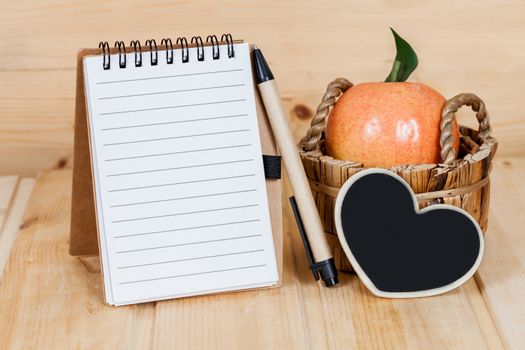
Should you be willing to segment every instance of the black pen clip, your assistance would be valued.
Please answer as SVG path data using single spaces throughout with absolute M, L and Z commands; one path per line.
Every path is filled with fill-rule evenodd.
M 310 244 L 306 235 L 305 229 L 298 209 L 297 203 L 294 196 L 292 196 L 289 198 L 292 209 L 298 228 L 300 234 L 302 239 L 307 258 L 309 266 L 311 270 L 316 281 L 318 281 L 320 277 L 319 274 L 319 268 L 315 266 L 313 255 Z
M 310 244 L 306 235 L 305 229 L 302 221 L 296 201 L 294 196 L 289 198 L 293 213 L 297 223 L 298 229 L 302 239 L 308 262 L 310 268 L 316 281 L 320 280 L 320 273 L 324 281 L 327 286 L 332 286 L 338 283 L 337 274 L 333 258 L 323 261 L 318 262 L 314 262 L 312 250 Z

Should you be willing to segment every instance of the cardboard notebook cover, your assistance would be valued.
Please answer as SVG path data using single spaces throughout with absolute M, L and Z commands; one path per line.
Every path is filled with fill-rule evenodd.
M 83 57 L 89 55 L 98 55 L 102 54 L 102 49 L 82 49 L 77 55 L 75 124 L 74 129 L 74 155 L 70 235 L 70 254 L 74 256 L 91 255 L 99 255 L 99 248 L 94 193 L 87 114 L 83 61 Z M 266 185 L 270 212 L 271 222 L 279 279 L 278 284 L 272 287 L 280 286 L 282 278 L 282 246 L 283 242 L 282 219 L 281 180 L 274 180 L 266 179 Z M 263 154 L 270 155 L 279 155 L 276 144 L 260 95 L 256 86 L 254 87 L 261 145 Z M 111 54 L 119 53 L 117 48 L 110 49 Z M 158 52 L 166 48 L 162 46 L 158 46 Z M 149 52 L 144 49 L 143 54 Z M 233 43 L 242 43 L 237 40 Z M 174 45 L 174 49 L 179 47 Z

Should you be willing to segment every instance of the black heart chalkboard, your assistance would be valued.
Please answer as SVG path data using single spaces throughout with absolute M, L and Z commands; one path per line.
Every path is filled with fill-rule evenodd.
M 358 276 L 369 289 L 376 295 L 384 297 L 397 297 L 401 298 L 427 296 L 444 293 L 457 287 L 472 277 L 480 264 L 484 246 L 482 233 L 477 223 L 466 211 L 450 205 L 437 204 L 420 210 L 415 196 L 408 184 L 399 176 L 383 169 L 369 169 L 360 172 L 349 179 L 342 187 L 336 200 L 335 219 L 338 235 L 344 250 Z

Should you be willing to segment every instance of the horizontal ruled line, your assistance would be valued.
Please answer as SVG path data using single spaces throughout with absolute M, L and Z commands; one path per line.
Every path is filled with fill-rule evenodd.
M 121 176 L 126 175 L 132 175 L 137 174 L 157 172 L 183 169 L 203 167 L 219 165 L 231 164 L 238 163 L 253 161 L 255 159 L 244 159 L 246 160 L 241 160 L 231 161 L 212 163 L 208 163 L 193 165 L 177 167 L 157 169 L 148 170 L 132 172 L 125 173 L 121 173 L 106 175 L 109 177 Z
M 151 123 L 147 124 L 129 125 L 117 127 L 103 128 L 102 131 L 116 130 L 123 129 L 136 128 L 154 126 L 166 125 L 182 123 L 205 121 L 220 119 L 243 117 L 248 116 L 248 114 L 238 114 L 236 115 L 231 115 L 212 117 L 192 119 L 183 120 L 166 122 Z
M 223 147 L 206 148 L 190 150 L 172 152 L 162 153 L 151 154 L 147 155 L 133 156 L 117 158 L 106 159 L 105 162 L 136 159 L 154 157 L 173 155 L 180 154 L 192 153 L 212 151 L 217 150 L 221 150 L 238 148 L 242 148 L 251 146 L 253 144 L 240 144 L 242 145 L 221 146 Z
M 187 181 L 171 183 L 162 184 L 145 186 L 134 187 L 117 189 L 110 190 L 107 192 L 117 192 L 134 190 L 152 188 L 170 186 L 199 183 L 224 180 L 240 178 L 249 177 L 255 176 L 255 174 L 245 174 L 247 175 L 242 175 L 216 178 L 206 179 Z
M 253 219 L 249 220 L 221 223 L 207 225 L 179 228 L 157 231 L 145 232 L 115 236 L 113 238 L 125 238 L 146 235 L 157 234 L 173 232 L 182 231 L 192 230 L 204 228 L 216 227 L 234 225 L 247 223 L 258 222 L 261 220 L 259 219 Z
M 120 254 L 136 252 L 143 251 L 151 250 L 164 249 L 183 246 L 203 244 L 225 241 L 242 239 L 260 237 L 263 235 L 261 234 L 257 234 L 255 235 L 250 235 L 244 236 L 234 237 L 219 239 L 185 243 L 170 245 L 159 246 L 146 248 L 137 249 L 121 251 L 117 251 L 116 254 Z
M 162 261 L 151 263 L 140 264 L 134 265 L 130 265 L 117 267 L 117 269 L 124 269 L 141 267 L 148 266 L 159 265 L 173 263 L 181 262 L 198 260 L 214 258 L 221 257 L 238 255 L 245 254 L 255 253 L 264 251 L 264 249 L 260 249 L 256 250 L 253 250 L 229 253 L 213 255 L 197 257 L 181 259 L 174 260 Z
M 226 85 L 206 87 L 193 88 L 167 91 L 152 92 L 137 94 L 123 95 L 113 96 L 101 97 L 97 100 L 106 100 L 124 98 L 137 97 L 157 95 L 168 94 L 182 92 L 198 91 L 205 90 L 209 90 L 226 88 L 239 87 L 245 86 L 245 84 L 232 84 L 230 85 Z
M 99 113 L 99 116 L 110 115 L 130 113 L 150 111 L 158 110 L 171 109 L 190 107 L 209 105 L 242 102 L 247 101 L 244 98 L 242 99 L 225 100 L 219 101 L 215 101 L 199 103 L 169 106 L 140 109 L 130 110 L 118 111 Z
M 232 72 L 243 71 L 243 69 L 238 68 L 240 69 L 221 70 L 217 71 L 203 72 L 195 73 L 191 73 L 172 75 L 153 77 L 141 78 L 131 79 L 117 80 L 111 81 L 97 82 L 97 85 L 101 85 L 108 84 L 128 82 L 152 80 L 163 79 L 182 77 L 189 76 L 194 76 L 212 74 L 227 73 Z
M 162 138 L 148 139 L 142 140 L 126 141 L 122 142 L 112 143 L 103 144 L 103 146 L 112 146 L 128 144 L 150 142 L 161 141 L 194 137 L 208 136 L 226 134 L 244 132 L 250 131 L 250 129 L 237 129 L 235 130 L 231 130 L 215 132 L 198 134 L 184 135 Z
M 232 191 L 228 192 L 216 193 L 201 195 L 190 196 L 159 200 L 151 201 L 138 202 L 122 204 L 115 205 L 109 206 L 113 208 L 129 206 L 155 203 L 166 202 L 181 200 L 210 197 L 225 195 L 242 193 L 253 192 L 257 191 L 257 189 L 248 189 L 246 190 Z
M 261 264 L 257 265 L 245 266 L 227 269 L 213 270 L 194 273 L 186 274 L 175 275 L 162 277 L 148 279 L 136 280 L 122 282 L 118 283 L 122 285 L 125 284 L 129 284 L 145 282 L 150 282 L 152 281 L 168 279 L 184 277 L 199 275 L 224 272 L 239 270 L 247 269 L 258 268 L 266 266 L 266 264 Z
M 238 209 L 253 207 L 257 207 L 259 204 L 250 204 L 248 205 L 236 206 L 220 208 L 209 209 L 203 210 L 169 214 L 135 218 L 128 219 L 116 220 L 112 221 L 112 223 L 120 223 L 124 222 L 137 221 L 153 219 L 161 218 L 178 216 L 185 215 L 189 215 L 209 212 L 213 212 Z

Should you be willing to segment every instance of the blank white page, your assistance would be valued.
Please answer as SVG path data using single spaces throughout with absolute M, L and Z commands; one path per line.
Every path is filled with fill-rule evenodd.
M 143 53 L 142 67 L 135 67 L 134 53 L 127 53 L 127 68 L 119 68 L 118 55 L 111 55 L 111 69 L 103 70 L 102 55 L 84 57 L 84 65 L 92 162 L 98 226 L 106 300 L 110 304 L 119 305 L 216 292 L 270 286 L 278 281 L 258 127 L 249 48 L 248 44 L 234 44 L 235 56 L 228 59 L 227 46 L 220 45 L 220 59 L 213 60 L 211 47 L 205 47 L 205 61 L 198 61 L 196 48 L 189 48 L 190 62 L 181 63 L 181 50 L 174 50 L 174 63 L 166 63 L 165 51 L 158 51 L 158 65 L 151 66 L 149 52 Z

